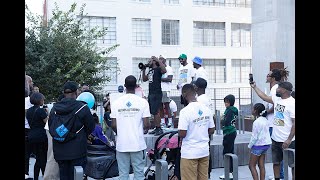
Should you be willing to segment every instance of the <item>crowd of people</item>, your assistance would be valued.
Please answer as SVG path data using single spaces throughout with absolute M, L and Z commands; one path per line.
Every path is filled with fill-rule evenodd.
M 115 148 L 120 180 L 128 180 L 131 165 L 132 166 L 135 179 L 144 180 L 144 171 L 146 150 L 147 146 L 143 135 L 147 133 L 158 136 L 164 133 L 163 128 L 173 128 L 178 106 L 170 97 L 170 91 L 172 87 L 173 69 L 166 63 L 166 59 L 162 56 L 157 57 L 153 56 L 141 71 L 143 81 L 149 83 L 149 90 L 147 98 L 133 75 L 126 76 L 124 86 L 119 86 L 118 93 L 107 93 L 102 104 L 104 110 L 103 123 L 100 123 L 99 118 L 96 113 L 97 102 L 90 108 L 84 102 L 76 99 L 83 92 L 89 92 L 95 96 L 89 85 L 84 83 L 81 87 L 77 82 L 67 81 L 62 85 L 63 93 L 50 109 L 44 105 L 45 96 L 39 90 L 39 86 L 34 86 L 31 76 L 26 75 L 25 102 L 25 179 L 29 179 L 29 158 L 33 155 L 36 159 L 34 167 L 34 179 L 37 180 L 41 171 L 45 180 L 71 180 L 74 176 L 73 166 L 81 166 L 85 169 L 87 161 L 87 144 L 107 145 Z M 211 109 L 210 98 L 206 93 L 208 74 L 204 68 L 202 58 L 197 56 L 192 60 L 193 65 L 187 63 L 187 54 L 181 54 L 178 58 L 181 65 L 179 69 L 177 88 L 180 93 L 180 102 L 183 106 L 179 114 L 177 129 L 180 141 L 179 173 L 174 179 L 191 180 L 189 179 L 205 180 L 210 179 L 210 174 L 212 167 L 212 161 L 210 153 L 210 140 L 215 131 L 214 114 Z M 295 103 L 293 85 L 287 81 L 288 71 L 284 69 L 272 69 L 267 76 L 267 82 L 271 86 L 270 94 L 263 93 L 257 86 L 255 82 L 251 82 L 250 85 L 254 91 L 261 99 L 270 104 L 257 103 L 253 105 L 252 114 L 255 119 L 252 130 L 252 135 L 247 148 L 250 148 L 249 167 L 254 180 L 265 179 L 265 155 L 268 149 L 272 149 L 272 160 L 275 180 L 283 179 L 283 150 L 287 148 L 295 148 Z M 234 153 L 235 140 L 237 135 L 236 122 L 238 115 L 238 109 L 234 106 L 236 97 L 232 94 L 227 94 L 224 98 L 225 109 L 221 123 L 223 134 L 223 156 L 227 153 Z M 63 127 L 61 133 L 71 132 L 76 134 L 73 138 L 63 143 L 57 141 L 50 132 L 53 121 L 58 116 L 77 113 L 77 118 L 74 122 L 72 131 Z M 150 117 L 153 118 L 155 129 L 150 129 Z M 289 156 L 289 166 L 294 168 L 293 158 Z M 233 177 L 232 164 L 229 170 L 229 178 Z M 259 173 L 256 168 L 257 163 L 259 168 Z M 224 174 L 219 177 L 224 180 Z

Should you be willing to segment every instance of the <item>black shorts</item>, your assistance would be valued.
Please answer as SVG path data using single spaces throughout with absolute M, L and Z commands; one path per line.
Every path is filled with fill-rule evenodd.
M 273 140 L 272 141 L 272 162 L 275 164 L 280 164 L 280 163 L 283 159 L 283 153 L 282 144 L 284 143 L 280 142 L 277 142 Z M 290 167 L 294 167 L 294 162 L 293 153 L 290 153 L 289 151 L 288 163 Z M 288 148 L 296 149 L 295 148 L 295 141 L 292 141 Z
M 159 111 L 160 107 L 162 104 L 162 92 L 158 94 L 149 94 L 148 97 L 148 101 L 150 109 L 150 113 L 153 115 L 156 115 Z

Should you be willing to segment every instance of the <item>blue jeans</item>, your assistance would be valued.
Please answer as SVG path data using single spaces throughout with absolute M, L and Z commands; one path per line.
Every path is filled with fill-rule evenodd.
M 87 162 L 87 157 L 85 156 L 80 158 L 71 160 L 57 160 L 57 162 L 59 166 L 60 176 L 60 180 L 74 180 L 74 166 L 82 166 L 82 167 L 84 170 Z
M 284 170 L 283 161 L 281 161 L 280 166 L 280 179 L 284 179 Z M 272 134 L 273 127 L 269 127 L 269 128 L 270 138 Z
M 145 155 L 145 151 L 143 149 L 142 151 L 132 152 L 121 152 L 117 151 L 116 153 L 117 163 L 118 161 L 119 176 L 119 180 L 127 180 L 129 179 L 130 163 L 131 162 L 133 168 L 134 176 L 134 180 L 142 180 L 146 177 L 144 177 Z

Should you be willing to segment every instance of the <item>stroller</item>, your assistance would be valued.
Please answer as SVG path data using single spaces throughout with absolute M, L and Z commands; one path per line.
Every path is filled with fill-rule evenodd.
M 105 179 L 114 177 L 119 176 L 118 163 L 117 165 L 116 154 L 116 150 L 114 146 L 110 146 L 109 144 L 104 142 L 99 138 L 91 134 L 94 138 L 99 140 L 105 145 L 96 145 L 88 144 L 87 151 L 87 162 L 86 166 L 84 170 L 84 180 L 87 180 L 89 176 L 90 177 L 96 179 L 101 179 L 105 180 Z M 133 173 L 133 170 L 131 166 L 130 169 L 130 173 Z
M 155 180 L 155 170 L 150 167 L 155 167 L 155 163 L 157 159 L 161 159 L 161 158 L 167 161 L 168 165 L 168 180 L 170 180 L 174 178 L 175 177 L 179 179 L 180 180 L 181 179 L 180 174 L 180 149 L 179 142 L 180 138 L 178 136 L 178 131 L 169 131 L 171 132 L 166 132 L 160 135 L 156 140 L 154 147 L 154 149 L 150 149 L 147 153 L 148 157 L 151 161 L 152 163 L 149 165 L 144 174 L 145 178 L 145 180 Z M 163 155 L 165 154 L 166 156 Z

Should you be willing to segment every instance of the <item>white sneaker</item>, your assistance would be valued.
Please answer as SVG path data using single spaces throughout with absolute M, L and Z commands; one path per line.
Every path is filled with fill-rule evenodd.
M 166 124 L 165 123 L 161 123 L 160 126 L 162 129 L 165 128 L 166 128 Z
M 28 179 L 29 177 L 29 175 L 25 174 L 25 179 Z
M 225 175 L 224 174 L 218 177 L 221 179 L 225 179 Z M 233 174 L 231 173 L 229 173 L 229 178 L 232 179 L 233 179 Z
M 168 123 L 167 127 L 169 128 L 173 128 L 172 123 Z

